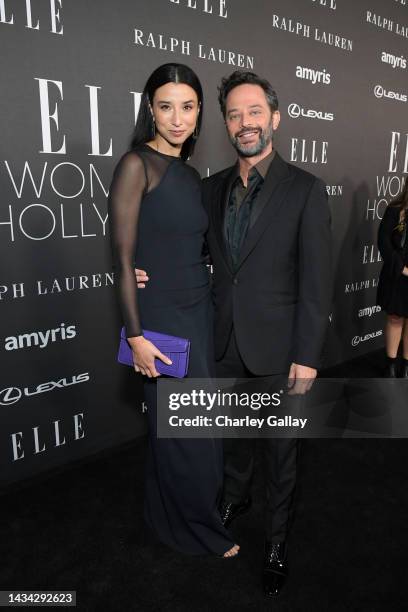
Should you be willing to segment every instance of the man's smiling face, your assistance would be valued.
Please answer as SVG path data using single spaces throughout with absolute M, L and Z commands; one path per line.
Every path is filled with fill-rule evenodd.
M 253 84 L 242 84 L 232 89 L 226 98 L 226 114 L 225 119 L 229 137 L 238 154 L 244 157 L 252 157 L 262 153 L 272 141 L 273 131 L 277 129 L 280 119 L 279 111 L 272 111 L 269 105 L 264 91 L 261 86 Z

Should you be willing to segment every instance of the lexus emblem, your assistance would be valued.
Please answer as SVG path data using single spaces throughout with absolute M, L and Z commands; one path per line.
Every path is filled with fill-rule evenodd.
M 15 387 L 10 387 L 4 389 L 0 391 L 0 404 L 4 406 L 11 405 L 15 403 L 21 398 L 22 394 L 21 390 Z
M 293 103 L 289 105 L 288 109 L 288 113 L 291 118 L 297 118 L 300 116 L 301 112 L 300 106 L 298 104 L 294 103 Z
M 377 98 L 382 98 L 384 95 L 384 89 L 381 85 L 377 85 L 374 90 L 374 93 Z

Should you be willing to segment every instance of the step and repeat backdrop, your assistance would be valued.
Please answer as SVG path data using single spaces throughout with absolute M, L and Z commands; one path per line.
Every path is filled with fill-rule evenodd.
M 144 83 L 153 69 L 170 60 L 189 64 L 200 75 L 205 91 L 205 114 L 203 134 L 192 163 L 204 177 L 234 162 L 217 102 L 217 85 L 222 77 L 239 68 L 254 71 L 269 79 L 278 91 L 282 121 L 274 143 L 282 157 L 326 180 L 333 220 L 335 292 L 325 359 L 329 366 L 383 346 L 383 316 L 376 304 L 376 289 L 381 262 L 376 243 L 377 228 L 389 200 L 400 192 L 408 173 L 408 66 L 408 1 L 402 0 L 245 0 L 90 0 L 0 0 L 1 86 L 0 225 L 0 486 L 5 486 L 138 437 L 146 431 L 140 378 L 130 369 L 115 363 L 121 323 L 115 293 L 109 241 L 107 195 L 114 166 L 129 144 Z

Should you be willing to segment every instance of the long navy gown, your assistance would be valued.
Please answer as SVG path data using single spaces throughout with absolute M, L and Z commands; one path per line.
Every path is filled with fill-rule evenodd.
M 212 308 L 208 272 L 202 253 L 208 221 L 201 199 L 201 182 L 199 174 L 179 158 L 159 153 L 145 144 L 123 156 L 116 167 L 110 191 L 109 212 L 113 258 L 118 277 L 117 286 L 127 338 L 139 334 L 142 328 L 191 339 L 188 377 L 204 378 L 214 376 Z M 222 439 L 172 439 L 156 438 L 156 380 L 147 378 L 144 387 L 149 426 L 149 442 L 145 486 L 145 519 L 160 540 L 175 549 L 188 554 L 223 553 L 234 545 L 221 522 L 217 507 L 223 476 Z M 138 290 L 134 273 L 135 262 L 137 267 L 147 271 L 149 278 L 145 289 Z

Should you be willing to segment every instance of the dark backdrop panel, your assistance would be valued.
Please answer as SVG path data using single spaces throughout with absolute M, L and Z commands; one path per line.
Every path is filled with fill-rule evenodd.
M 376 285 L 381 264 L 376 247 L 376 232 L 387 201 L 401 189 L 408 172 L 406 116 L 407 110 L 408 7 L 397 0 L 295 0 L 261 1 L 231 0 L 123 0 L 118 5 L 106 0 L 82 3 L 37 0 L 27 3 L 6 0 L 0 4 L 0 29 L 3 63 L 0 79 L 1 87 L 0 322 L 1 379 L 0 386 L 0 485 L 8 484 L 142 435 L 145 429 L 140 383 L 132 371 L 116 364 L 117 337 L 120 326 L 109 247 L 106 198 L 114 165 L 127 147 L 137 111 L 138 97 L 150 72 L 160 64 L 172 60 L 187 63 L 197 71 L 205 87 L 206 103 L 203 135 L 192 163 L 205 175 L 223 168 L 234 160 L 217 104 L 216 89 L 221 77 L 240 67 L 254 70 L 272 81 L 279 94 L 282 118 L 275 145 L 284 158 L 322 177 L 328 185 L 333 218 L 336 288 L 326 353 L 327 366 L 382 346 L 383 316 L 376 307 Z

